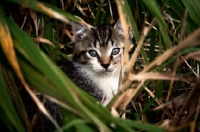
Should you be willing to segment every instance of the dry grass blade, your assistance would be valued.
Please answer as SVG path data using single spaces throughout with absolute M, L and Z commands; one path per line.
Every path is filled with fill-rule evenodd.
M 200 54 L 200 52 L 199 51 L 195 52 L 194 52 L 187 55 L 183 57 L 182 58 L 181 60 L 179 59 L 178 58 L 175 64 L 173 69 L 173 73 L 171 74 L 175 75 L 176 70 L 178 66 L 186 60 L 190 58 L 194 58 L 195 60 L 195 57 L 197 61 L 198 59 Z M 173 79 L 170 83 L 170 85 L 166 100 L 166 102 L 168 102 L 173 91 L 172 87 L 174 82 L 174 81 Z M 188 79 L 190 80 L 189 77 Z M 196 58 L 197 56 L 198 58 Z
M 133 55 L 132 55 L 130 60 L 128 64 L 127 65 L 127 70 L 128 68 L 127 72 L 131 74 L 132 68 L 134 65 L 136 61 L 139 54 L 141 48 L 143 44 L 144 40 L 146 36 L 150 30 L 152 28 L 148 27 L 150 28 L 143 27 L 145 28 L 143 29 L 141 37 L 138 43 Z
M 54 49 L 55 47 L 55 46 L 50 40 L 43 38 L 32 38 L 33 41 L 37 42 L 41 42 L 51 45 Z
M 184 62 L 186 61 L 184 60 L 189 60 L 187 59 L 192 58 L 199 61 L 200 60 L 199 55 L 200 57 L 200 51 L 197 51 L 186 55 L 182 57 L 182 59 L 177 62 L 177 65 L 179 65 Z M 195 73 L 195 75 L 196 75 L 196 74 Z
M 164 106 L 163 105 L 162 101 L 157 98 L 152 91 L 150 91 L 147 87 L 143 88 L 147 91 L 152 98 L 155 98 L 156 103 L 160 105 L 160 106 Z M 167 114 L 168 117 L 173 118 L 173 117 L 167 109 L 164 109 L 164 107 L 160 107 L 164 110 L 165 114 Z
M 31 90 L 29 86 L 28 86 L 26 82 L 22 83 L 24 86 L 26 90 L 33 100 L 44 115 L 48 118 L 49 118 L 49 119 L 55 126 L 57 128 L 59 132 L 63 132 L 61 128 L 58 124 L 49 113 L 46 109 L 43 104 Z
M 47 95 L 45 95 L 46 98 L 53 102 L 54 102 L 60 106 L 62 106 L 62 107 L 74 112 L 75 114 L 79 115 L 79 116 L 84 118 L 83 114 L 78 111 L 65 103 L 61 102 L 62 101 L 56 100 L 56 99 L 51 97 Z
M 180 50 L 191 47 L 198 45 L 200 42 L 200 29 L 198 29 L 195 31 L 183 41 L 180 42 L 177 46 L 173 48 L 168 50 L 160 56 L 154 61 L 142 70 L 141 73 L 149 71 L 149 70 L 155 66 L 158 66 L 168 59 L 170 57 L 176 53 L 178 53 Z
M 118 107 L 120 110 L 124 110 L 128 104 L 129 104 L 132 99 L 136 94 L 140 88 L 141 88 L 144 83 L 144 81 L 142 81 L 138 84 L 137 88 L 133 87 L 129 87 L 130 84 L 123 85 L 123 87 L 128 88 L 130 88 L 126 91 L 128 92 L 121 91 L 121 90 L 120 88 L 120 92 L 124 93 L 120 96 L 123 96 L 117 100 L 113 106 L 113 108 L 117 109 Z M 131 81 L 126 81 L 129 82 Z
M 38 35 L 38 21 L 37 16 L 33 10 L 29 9 L 29 12 L 32 19 L 34 23 L 36 34 L 37 37 Z
M 40 9 L 46 14 L 54 18 L 56 18 L 61 20 L 67 23 L 70 23 L 70 21 L 64 16 L 58 13 L 50 8 L 47 7 L 42 4 L 38 3 L 37 6 L 39 9 Z
M 188 126 L 188 124 L 193 124 L 191 128 L 191 132 L 195 127 L 195 123 L 199 117 L 200 112 L 199 114 L 200 109 L 199 104 L 200 96 L 199 98 L 200 88 L 200 78 L 198 78 L 195 85 L 189 93 L 186 93 L 178 97 L 171 102 L 165 103 L 167 104 L 162 105 L 162 107 L 171 107 L 171 103 L 173 106 L 173 107 L 177 105 L 178 106 L 182 106 L 180 111 L 175 115 L 173 119 L 169 120 L 168 126 L 168 130 L 172 131 L 176 131 L 178 129 Z M 160 108 L 161 107 L 157 107 L 156 110 Z M 166 125 L 165 126 L 166 128 Z
M 121 22 L 124 33 L 125 39 L 124 41 L 125 45 L 124 54 L 125 52 L 123 59 L 124 59 L 124 63 L 127 64 L 129 59 L 128 58 L 129 54 L 128 56 L 129 46 L 129 40 L 128 42 L 129 36 L 129 28 L 128 30 L 129 26 L 127 25 L 129 25 L 126 20 L 127 20 L 125 14 L 124 15 L 122 4 L 124 3 L 121 1 L 116 1 L 118 9 L 118 11 L 120 18 L 120 22 Z
M 0 42 L 2 49 L 4 52 L 9 62 L 13 68 L 19 78 L 22 82 L 25 82 L 19 66 L 17 61 L 17 57 L 16 57 L 13 45 L 12 38 L 10 34 L 9 30 L 7 26 L 3 20 L 4 19 L 1 19 L 0 24 L 0 35 L 1 37 Z
M 182 94 L 174 98 L 173 100 L 163 104 L 161 104 L 157 107 L 156 107 L 153 109 L 154 111 L 159 110 L 163 108 L 172 108 L 181 106 L 184 102 L 186 97 L 187 97 L 187 95 L 189 94 L 185 93 L 183 94 Z
M 178 116 L 180 116 L 179 118 L 179 120 L 181 116 L 184 115 L 184 112 L 189 109 L 189 111 L 188 112 L 191 110 L 195 110 L 193 111 L 194 113 L 187 113 L 189 114 L 186 117 L 186 121 L 185 119 L 184 123 L 187 123 L 190 118 L 188 116 L 195 116 L 197 111 L 197 115 L 199 115 L 198 111 L 200 110 L 198 109 L 199 110 L 195 109 L 200 107 L 195 107 L 198 106 L 200 97 L 199 95 L 200 91 L 200 77 L 198 77 L 195 85 L 189 93 L 187 97 L 184 102 L 183 107 L 181 109 L 181 111 L 180 111 Z M 174 122 L 175 127 L 178 123 L 176 119 L 175 118 Z M 192 102 L 192 106 L 191 104 Z
M 174 81 L 181 80 L 187 82 L 192 81 L 190 80 L 194 80 L 193 78 L 185 76 L 184 78 L 184 76 L 174 75 L 170 73 L 159 73 L 150 72 L 146 73 L 140 73 L 136 75 L 131 74 L 130 76 L 129 74 L 129 80 L 137 81 L 141 81 L 145 80 L 143 81 L 150 80 L 176 80 Z
M 125 110 L 126 107 L 130 100 L 131 102 L 132 98 L 132 95 L 135 91 L 135 89 L 129 89 L 125 91 L 118 99 L 114 104 L 112 108 L 112 110 L 116 109 Z

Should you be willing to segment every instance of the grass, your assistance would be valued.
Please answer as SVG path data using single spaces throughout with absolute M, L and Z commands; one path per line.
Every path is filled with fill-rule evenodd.
M 16 78 L 21 83 L 43 113 L 50 118 L 59 131 L 130 131 L 195 131 L 199 130 L 200 123 L 199 114 L 200 109 L 199 87 L 200 80 L 199 76 L 200 32 L 199 26 L 200 22 L 199 14 L 200 10 L 198 6 L 200 2 L 196 0 L 187 1 L 183 0 L 170 1 L 166 0 L 151 1 L 147 0 L 137 1 L 127 0 L 121 1 L 107 0 L 95 1 L 85 0 L 79 1 L 73 0 L 62 1 L 53 0 L 49 1 L 21 0 L 4 0 L 0 5 L 0 42 L 1 46 L 0 51 L 0 110 L 2 114 L 1 120 L 9 131 L 31 131 L 31 121 L 28 117 L 19 94 L 20 89 L 16 82 Z M 125 53 L 123 59 L 127 69 L 122 80 L 123 84 L 120 88 L 118 93 L 106 108 L 96 103 L 94 99 L 82 91 L 75 85 L 71 81 L 56 65 L 63 57 L 69 59 L 72 52 L 72 36 L 71 32 L 70 21 L 74 21 L 88 26 L 92 25 L 107 24 L 117 21 L 119 18 L 125 32 Z M 31 89 L 34 89 L 49 96 L 47 97 L 55 100 L 63 109 L 63 124 L 60 128 L 45 109 L 43 105 Z M 133 48 L 128 47 L 128 28 L 131 26 L 134 33 Z

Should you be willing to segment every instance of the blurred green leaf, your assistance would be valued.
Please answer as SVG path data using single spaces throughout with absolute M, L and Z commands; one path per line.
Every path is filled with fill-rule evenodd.
M 182 0 L 183 4 L 184 4 L 188 11 L 191 16 L 192 19 L 193 17 L 193 19 L 196 23 L 196 24 L 200 25 L 200 15 L 199 17 L 200 12 L 199 5 L 200 5 L 200 1 L 198 0 L 188 0 L 190 1 L 186 0 Z
M 121 123 L 127 124 L 125 125 L 140 129 L 144 130 L 148 132 L 165 132 L 167 131 L 162 128 L 148 124 L 145 124 L 139 121 L 135 121 L 125 120 Z M 143 127 L 140 127 L 141 126 Z
M 10 123 L 9 125 L 7 118 L 6 120 L 5 116 L 10 120 L 12 124 L 17 130 L 17 131 L 21 132 L 25 132 L 25 130 L 14 107 L 8 91 L 8 89 L 5 83 L 5 81 L 3 77 L 2 65 L 1 67 L 0 65 L 0 94 L 1 92 L 0 101 L 0 106 L 1 108 L 5 114 L 4 118 L 1 118 L 1 120 L 5 122 L 7 126 L 10 126 Z M 10 130 L 12 131 L 13 129 L 11 126 Z
M 76 124 L 77 131 L 82 132 L 93 132 L 93 130 L 89 127 L 87 125 L 81 124 Z
M 19 91 L 19 87 L 18 89 L 16 81 L 12 74 L 8 69 L 4 69 L 4 77 L 6 78 L 8 86 L 9 86 L 10 93 L 10 97 L 11 96 L 16 109 L 17 109 L 18 112 L 21 119 L 27 130 L 28 131 L 32 130 L 31 129 L 31 126 L 28 116 L 26 112 L 26 110 L 20 95 L 19 92 L 21 89 Z
M 6 16 L 6 14 L 3 6 L 0 6 L 0 15 L 2 16 Z

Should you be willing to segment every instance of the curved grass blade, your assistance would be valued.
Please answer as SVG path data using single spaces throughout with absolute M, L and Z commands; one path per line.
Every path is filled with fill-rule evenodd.
M 87 25 L 83 20 L 77 17 L 76 17 L 73 15 L 58 8 L 52 5 L 33 0 L 8 0 L 6 1 L 14 3 L 28 7 L 34 9 L 34 10 L 45 14 L 49 16 L 65 22 L 68 23 L 70 23 L 69 19 L 70 20 L 74 21 L 78 23 L 85 24 Z
M 0 22 L 0 38 L 1 36 L 0 40 L 2 49 L 5 55 L 8 60 L 9 64 L 10 63 L 17 75 L 20 80 L 24 80 L 23 77 L 23 75 L 21 73 L 20 68 L 17 61 L 17 57 L 16 57 L 13 45 L 12 39 L 7 25 L 6 22 L 3 17 L 1 17 Z

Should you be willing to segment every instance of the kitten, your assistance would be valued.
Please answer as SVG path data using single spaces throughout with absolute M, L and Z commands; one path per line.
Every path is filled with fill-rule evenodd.
M 121 23 L 117 22 L 114 26 L 110 25 L 103 25 L 90 29 L 85 26 L 79 24 L 73 23 L 72 26 L 74 36 L 73 58 L 73 62 L 66 61 L 61 63 L 61 67 L 68 77 L 73 81 L 83 90 L 96 99 L 101 102 L 105 92 L 105 98 L 103 101 L 104 106 L 108 104 L 116 93 L 117 93 L 119 84 L 120 69 L 121 59 L 121 55 L 123 54 L 124 42 L 124 34 Z M 21 90 L 20 93 L 24 103 L 28 112 L 29 118 L 32 119 L 36 111 L 42 116 L 39 116 L 37 121 L 35 125 L 32 130 L 34 132 L 40 132 L 44 131 L 53 132 L 55 129 L 55 127 L 45 115 L 39 112 L 31 98 L 26 92 L 25 90 Z M 45 106 L 48 111 L 61 127 L 62 122 L 60 106 L 48 100 L 47 99 Z M 130 35 L 130 42 L 133 36 Z
M 121 61 L 121 57 L 123 53 L 124 43 L 124 34 L 121 23 L 118 21 L 114 26 L 110 25 L 103 25 L 95 27 L 90 29 L 86 26 L 74 23 L 72 25 L 74 46 L 73 44 L 73 62 L 69 63 L 63 64 L 62 68 L 69 78 L 71 78 L 78 86 L 96 99 L 101 102 L 105 93 L 105 98 L 103 101 L 104 106 L 108 104 L 111 100 L 113 96 L 117 93 L 119 84 L 120 69 Z M 129 38 L 131 42 L 132 36 L 131 34 Z

